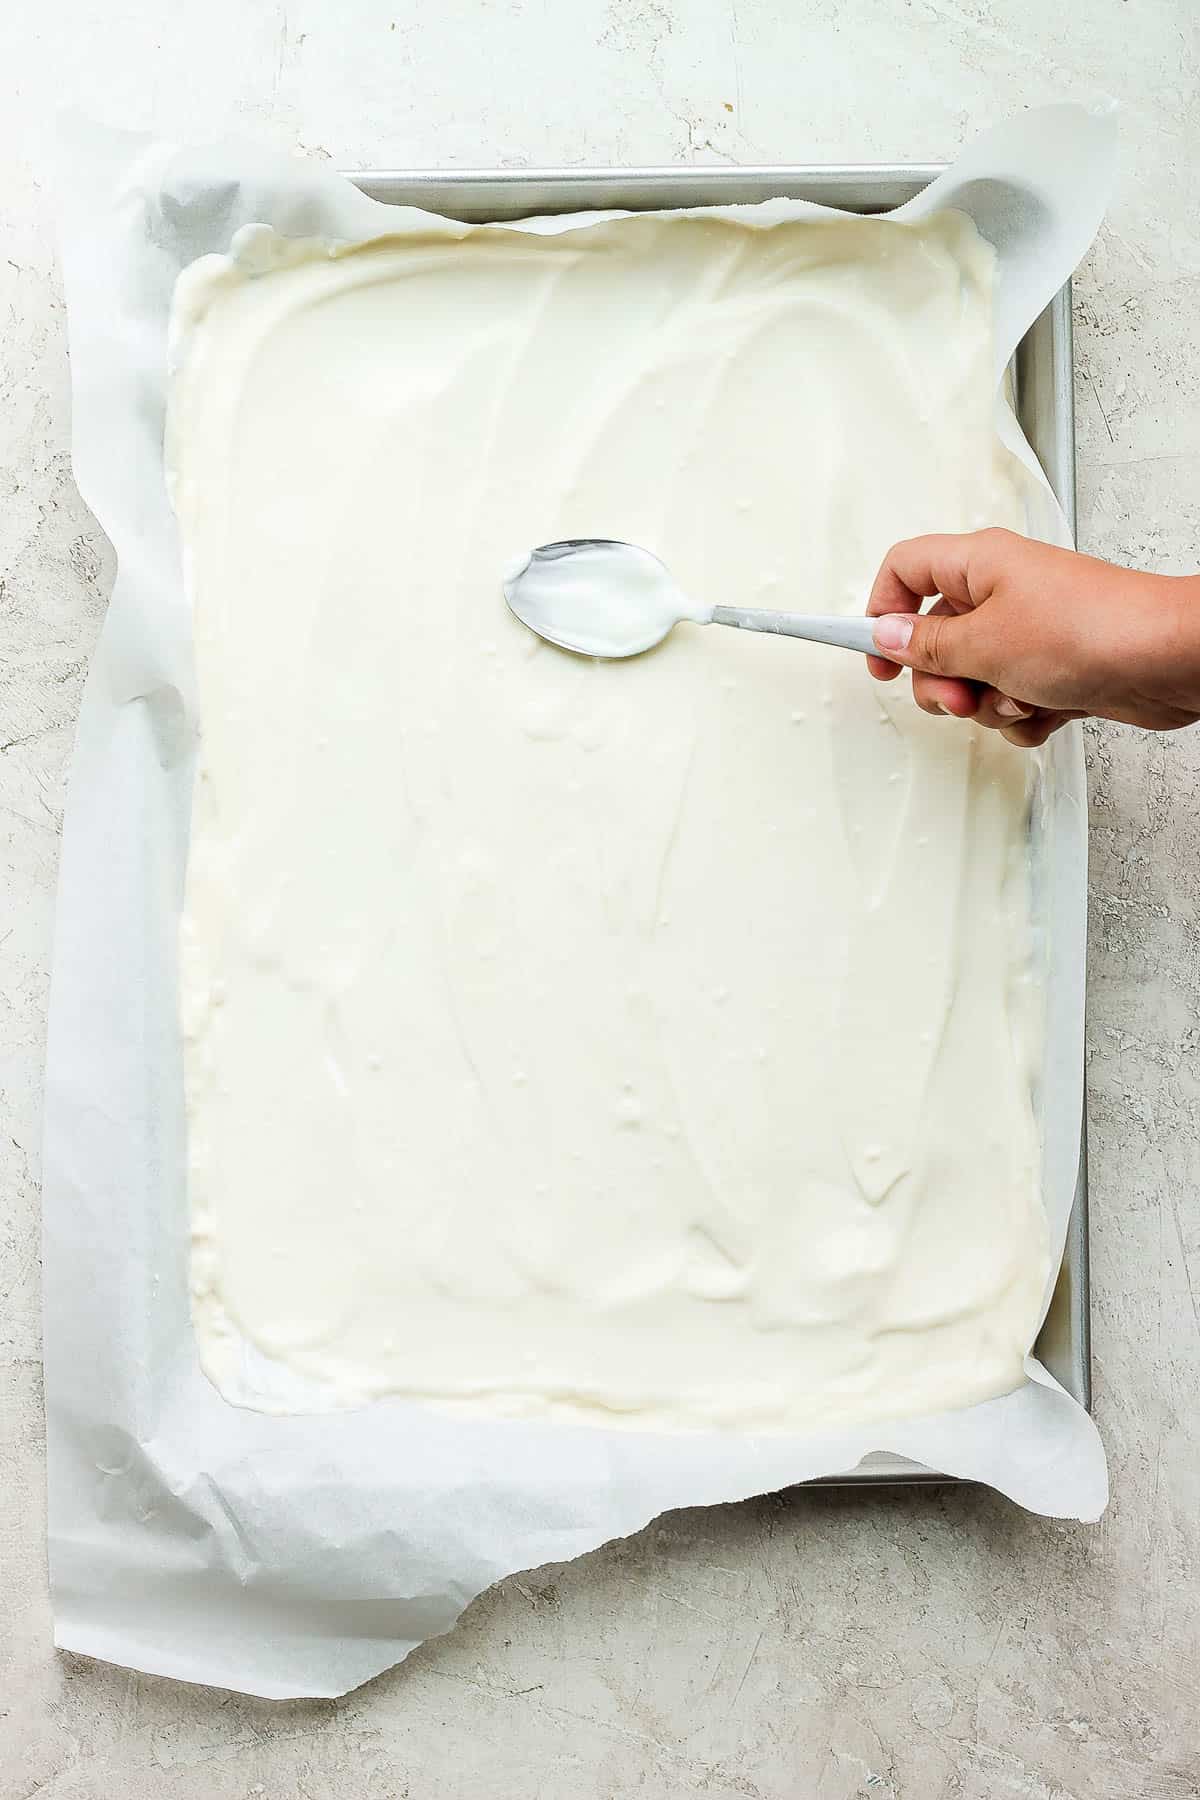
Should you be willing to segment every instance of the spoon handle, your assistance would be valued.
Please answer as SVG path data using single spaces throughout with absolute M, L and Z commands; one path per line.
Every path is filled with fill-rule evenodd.
M 778 611 L 717 606 L 713 609 L 712 622 L 742 629 L 780 634 L 835 646 L 859 652 L 876 654 L 873 638 L 873 621 L 864 617 L 809 615 Z

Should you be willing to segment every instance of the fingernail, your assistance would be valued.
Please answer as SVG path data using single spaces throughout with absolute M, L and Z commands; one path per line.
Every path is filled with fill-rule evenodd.
M 908 646 L 913 635 L 914 623 L 912 616 L 900 612 L 881 616 L 875 620 L 873 636 L 876 648 L 882 652 L 903 652 Z
M 995 710 L 998 715 L 1015 720 L 1029 718 L 1033 710 L 1024 706 L 1007 697 L 1000 697 L 995 704 Z

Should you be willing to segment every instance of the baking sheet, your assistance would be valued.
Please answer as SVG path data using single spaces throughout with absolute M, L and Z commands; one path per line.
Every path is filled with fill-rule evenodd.
M 468 223 L 515 219 L 538 213 L 568 213 L 615 203 L 642 212 L 715 204 L 754 204 L 777 196 L 819 199 L 825 207 L 874 214 L 901 206 L 945 172 L 945 165 L 854 165 L 844 168 L 802 164 L 793 165 L 647 169 L 620 171 L 523 169 L 519 171 L 352 171 L 347 177 L 370 197 L 394 206 L 416 206 Z M 1075 530 L 1075 464 L 1071 283 L 1068 279 L 1023 336 L 1009 369 L 1017 418 L 1061 507 L 1072 538 Z M 1083 1108 L 1078 1179 L 1057 1286 L 1034 1349 L 1040 1361 L 1080 1404 L 1090 1408 L 1090 1308 L 1087 1231 L 1086 1113 Z M 854 1469 L 818 1479 L 825 1485 L 855 1486 L 956 1480 L 920 1469 L 894 1455 L 878 1454 Z
M 45 1333 L 51 1574 L 58 1644 L 140 1669 L 272 1696 L 340 1694 L 450 1626 L 472 1596 L 512 1570 L 577 1555 L 675 1506 L 731 1500 L 840 1471 L 879 1451 L 993 1485 L 1033 1511 L 1094 1519 L 1107 1499 L 1103 1452 L 1088 1414 L 1034 1362 L 1017 1392 L 957 1413 L 796 1439 L 626 1434 L 596 1429 L 449 1419 L 396 1400 L 324 1417 L 269 1417 L 228 1406 L 200 1374 L 189 1322 L 180 1055 L 175 1019 L 175 930 L 182 893 L 195 728 L 189 623 L 162 463 L 167 317 L 176 273 L 199 253 L 225 249 L 239 225 L 261 220 L 288 234 L 355 240 L 415 226 L 458 233 L 454 223 L 381 206 L 326 169 L 244 148 L 181 149 L 77 123 L 68 130 L 61 210 L 72 363 L 75 476 L 118 553 L 119 575 L 84 697 L 67 806 L 51 999 L 44 1168 Z M 1112 120 L 1063 106 L 1029 114 L 982 139 L 902 215 L 960 205 L 998 246 L 998 370 L 1085 250 L 1104 210 L 1114 153 Z M 1062 1245 L 1075 1184 L 1081 1097 L 1086 818 L 1080 738 L 1074 728 L 1051 740 L 1037 815 L 1049 1030 L 1044 1079 L 1044 1188 L 1055 1245 Z M 1065 522 L 1040 474 L 1032 530 L 1065 539 Z M 774 201 L 745 214 L 762 223 L 812 212 L 806 202 Z M 1006 408 L 997 425 L 1032 470 L 1037 465 Z M 579 220 L 552 218 L 528 229 L 571 230 Z

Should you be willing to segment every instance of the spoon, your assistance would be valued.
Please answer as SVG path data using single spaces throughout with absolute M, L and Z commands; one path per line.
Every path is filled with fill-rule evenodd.
M 590 657 L 626 658 L 657 646 L 679 622 L 713 623 L 803 639 L 876 655 L 872 620 L 709 605 L 692 601 L 677 585 L 663 563 L 647 550 L 618 540 L 576 539 L 546 544 L 515 560 L 503 577 L 503 594 L 514 615 L 538 635 L 559 647 Z

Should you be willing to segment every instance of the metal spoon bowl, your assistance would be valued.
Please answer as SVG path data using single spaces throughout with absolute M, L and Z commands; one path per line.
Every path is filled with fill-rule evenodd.
M 682 592 L 663 563 L 645 549 L 615 539 L 570 539 L 542 545 L 512 564 L 502 582 L 507 605 L 523 624 L 556 646 L 590 657 L 623 658 L 640 654 L 660 643 L 678 623 L 716 624 L 819 642 L 867 654 L 875 654 L 872 620 L 699 604 Z

